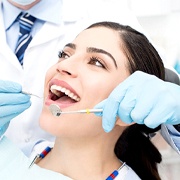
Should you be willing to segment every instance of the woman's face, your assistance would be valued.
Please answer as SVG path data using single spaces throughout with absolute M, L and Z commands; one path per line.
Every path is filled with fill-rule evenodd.
M 99 28 L 94 28 L 85 30 L 78 35 L 72 43 L 65 45 L 58 63 L 51 67 L 47 73 L 45 81 L 44 104 L 40 120 L 41 127 L 52 134 L 59 136 L 65 133 L 67 134 L 73 132 L 77 135 L 95 134 L 103 131 L 101 122 L 101 118 L 93 114 L 72 114 L 60 115 L 58 118 L 52 115 L 49 109 L 50 104 L 56 104 L 60 107 L 62 111 L 78 110 L 92 108 L 97 104 L 108 97 L 112 90 L 120 83 L 129 76 L 129 73 L 126 66 L 127 62 L 127 58 L 123 53 L 121 46 L 122 43 L 117 32 L 103 27 Z M 64 94 L 64 90 L 65 92 L 67 95 Z

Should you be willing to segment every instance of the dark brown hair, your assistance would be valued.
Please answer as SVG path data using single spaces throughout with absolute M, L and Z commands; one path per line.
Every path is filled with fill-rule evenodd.
M 160 129 L 160 127 L 153 129 L 148 128 L 144 125 L 135 124 L 126 128 L 118 140 L 115 147 L 115 153 L 119 159 L 127 163 L 139 176 L 143 180 L 159 180 L 161 179 L 158 172 L 157 163 L 161 163 L 162 159 L 161 155 L 157 148 L 154 146 L 149 137 L 149 134 L 153 133 Z M 146 36 L 139 32 L 129 26 L 125 26 L 114 22 L 100 22 L 93 24 L 86 29 L 99 27 L 103 27 L 117 31 L 124 44 L 120 46 L 123 48 L 124 53 L 128 59 L 127 67 L 130 73 L 131 74 L 138 70 L 150 74 L 154 75 L 163 80 L 165 79 L 165 71 L 163 63 L 161 58 L 156 50 L 146 37 Z

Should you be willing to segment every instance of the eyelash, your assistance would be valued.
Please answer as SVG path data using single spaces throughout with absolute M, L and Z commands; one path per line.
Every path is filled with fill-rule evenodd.
M 69 58 L 68 54 L 63 51 L 59 51 L 58 53 L 58 57 L 61 58 L 67 58 L 64 56 L 68 56 Z
M 101 66 L 97 65 L 95 66 L 102 68 L 106 69 L 106 68 L 103 62 L 102 63 L 102 59 L 101 61 L 98 57 L 91 56 L 93 57 L 90 57 L 90 59 L 88 63 L 89 64 L 94 65 L 96 65 L 92 63 L 98 62 Z M 61 60 L 61 58 L 65 59 L 69 58 L 69 55 L 62 50 L 63 51 L 59 51 L 58 54 L 58 56 Z
M 95 65 L 98 67 L 106 69 L 106 68 L 103 62 L 101 61 L 103 60 L 101 60 L 97 57 L 92 56 L 90 59 L 90 60 L 88 64 L 91 64 L 93 62 L 97 62 L 102 66 Z

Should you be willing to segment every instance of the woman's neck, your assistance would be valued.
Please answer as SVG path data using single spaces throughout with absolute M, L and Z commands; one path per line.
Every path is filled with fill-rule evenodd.
M 46 169 L 61 173 L 73 179 L 83 180 L 96 179 L 96 180 L 101 179 L 106 179 L 114 170 L 119 168 L 121 165 L 121 163 L 114 153 L 114 147 L 113 143 L 109 142 L 103 143 L 103 141 L 84 141 L 83 143 L 78 141 L 76 142 L 71 140 L 71 141 L 67 140 L 65 141 L 61 139 L 57 139 L 55 143 L 55 145 L 53 149 L 43 160 L 38 163 L 38 165 Z

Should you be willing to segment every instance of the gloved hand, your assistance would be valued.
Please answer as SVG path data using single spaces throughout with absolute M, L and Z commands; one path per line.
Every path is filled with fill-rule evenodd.
M 22 89 L 21 85 L 17 83 L 8 81 L 4 81 L 0 80 L 0 136 L 5 132 L 8 126 L 11 119 L 12 119 L 21 113 L 25 110 L 30 107 L 31 103 L 30 100 L 30 96 L 25 94 L 21 93 Z
M 128 124 L 128 123 L 135 122 L 139 124 L 144 124 L 150 128 L 154 128 L 158 126 L 163 123 L 168 124 L 180 124 L 180 86 L 173 84 L 174 83 L 165 82 L 152 75 L 147 74 L 139 71 L 137 71 L 116 87 L 112 92 L 107 99 L 98 104 L 93 108 L 102 108 L 104 113 L 94 113 L 98 116 L 102 116 L 102 121 L 103 129 L 107 132 L 111 131 L 115 125 L 117 116 L 123 121 Z

